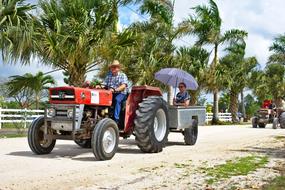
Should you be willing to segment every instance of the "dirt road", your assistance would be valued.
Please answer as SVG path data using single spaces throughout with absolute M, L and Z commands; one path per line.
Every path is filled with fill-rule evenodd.
M 96 162 L 90 149 L 83 149 L 79 147 L 71 141 L 58 141 L 54 150 L 51 154 L 42 156 L 34 155 L 30 150 L 26 138 L 0 139 L 0 189 L 73 189 L 184 189 L 205 189 L 202 175 L 195 175 L 196 169 L 202 165 L 219 163 L 224 161 L 230 159 L 251 154 L 266 154 L 274 160 L 284 160 L 285 156 L 284 150 L 282 153 L 279 148 L 285 144 L 275 140 L 276 136 L 285 135 L 285 130 L 259 129 L 253 129 L 248 127 L 228 126 L 220 127 L 200 127 L 199 136 L 199 140 L 195 146 L 185 146 L 183 143 L 183 135 L 176 133 L 170 134 L 168 146 L 160 154 L 144 154 L 136 146 L 134 139 L 122 140 L 119 146 L 119 151 L 111 161 Z M 189 175 L 186 179 L 180 180 L 182 173 L 181 167 L 174 167 L 178 164 L 192 162 L 187 165 L 193 175 Z

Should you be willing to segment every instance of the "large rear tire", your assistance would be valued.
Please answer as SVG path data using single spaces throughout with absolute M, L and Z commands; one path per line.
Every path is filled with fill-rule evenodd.
M 257 128 L 258 124 L 257 123 L 257 117 L 253 117 L 252 120 L 252 126 L 253 128 Z
M 161 152 L 166 145 L 167 139 L 169 132 L 169 127 L 168 110 L 167 105 L 163 98 L 159 96 L 149 96 L 142 101 L 139 105 L 138 109 L 136 112 L 135 125 L 134 129 L 137 143 L 139 148 L 144 152 L 149 153 L 154 153 Z
M 111 119 L 107 118 L 104 119 L 98 122 L 94 129 L 92 136 L 91 144 L 94 155 L 97 161 L 98 160 L 108 160 L 112 159 L 116 152 L 117 152 L 119 140 L 119 131 L 116 122 Z
M 75 140 L 74 142 L 79 146 L 82 148 L 91 148 L 91 139 L 87 139 L 89 140 Z
M 278 127 L 278 122 L 279 124 L 278 118 L 274 118 L 273 121 L 272 127 L 273 129 L 277 129 Z
M 187 128 L 183 131 L 185 144 L 188 145 L 195 145 L 198 137 L 198 122 L 195 118 L 192 122 L 192 126 L 189 128 Z
M 55 145 L 56 141 L 57 140 L 49 139 L 44 139 L 44 117 L 42 116 L 40 117 L 39 117 L 34 120 L 29 128 L 28 133 L 28 143 L 31 150 L 36 154 L 49 154 L 53 149 Z M 49 134 L 52 134 L 52 129 L 49 128 L 48 131 Z
M 284 112 L 278 117 L 280 117 L 279 122 L 280 120 L 280 128 L 285 129 L 285 112 Z

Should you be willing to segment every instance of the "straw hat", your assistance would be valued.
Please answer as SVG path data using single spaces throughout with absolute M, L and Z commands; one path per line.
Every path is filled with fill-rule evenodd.
M 121 67 L 121 65 L 118 60 L 114 60 L 112 63 L 112 64 L 109 65 L 109 68 L 114 67 Z

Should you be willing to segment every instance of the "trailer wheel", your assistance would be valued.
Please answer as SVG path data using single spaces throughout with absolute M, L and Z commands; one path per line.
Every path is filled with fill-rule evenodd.
M 163 98 L 159 96 L 149 96 L 142 101 L 139 105 L 139 107 L 136 113 L 136 117 L 134 121 L 135 123 L 135 128 L 134 128 L 136 139 L 138 146 L 143 152 L 150 153 L 154 153 L 161 152 L 163 148 L 166 144 L 169 131 L 168 110 L 167 105 Z
M 183 133 L 184 137 L 185 144 L 188 145 L 195 145 L 198 137 L 198 122 L 195 118 L 192 123 L 192 127 L 184 129 Z
M 278 118 L 274 118 L 273 121 L 272 127 L 273 129 L 277 129 L 278 127 L 278 121 L 279 123 Z
M 81 140 L 75 140 L 74 142 L 79 146 L 82 148 L 91 148 L 91 139 L 84 140 L 80 139 Z
M 279 121 L 280 119 L 280 128 L 285 129 L 285 112 L 284 112 L 278 117 L 280 117 Z
M 257 121 L 257 117 L 253 117 L 252 120 L 252 126 L 253 128 L 257 128 L 257 124 L 258 126 Z
M 44 117 L 42 116 L 34 120 L 29 128 L 28 133 L 28 143 L 31 150 L 36 154 L 49 154 L 53 149 L 55 145 L 56 141 L 57 140 L 49 139 L 44 139 Z M 48 133 L 51 134 L 53 133 L 52 129 L 48 129 Z
M 266 124 L 264 123 L 260 123 L 258 124 L 259 128 L 265 128 L 266 126 Z
M 98 123 L 95 127 L 92 135 L 91 146 L 96 160 L 108 160 L 112 159 L 116 152 L 117 152 L 119 139 L 119 132 L 117 124 L 112 119 L 106 118 L 102 120 L 98 122 Z

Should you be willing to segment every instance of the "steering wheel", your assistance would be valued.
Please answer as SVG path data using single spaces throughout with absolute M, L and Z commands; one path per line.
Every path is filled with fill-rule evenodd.
M 112 89 L 114 93 L 115 91 L 116 93 L 116 89 L 110 86 L 104 85 L 103 89 L 108 90 Z M 101 87 L 103 86 L 101 85 L 100 85 Z

